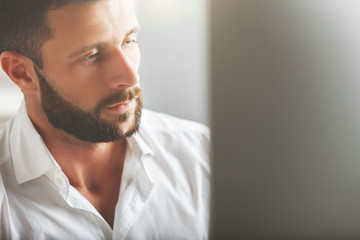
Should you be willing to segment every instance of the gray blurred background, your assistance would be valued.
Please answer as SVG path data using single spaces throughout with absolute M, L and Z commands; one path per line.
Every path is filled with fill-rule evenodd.
M 140 68 L 141 85 L 144 95 L 144 106 L 150 109 L 167 113 L 179 117 L 197 121 L 208 124 L 207 93 L 208 86 L 206 78 L 207 49 L 206 22 L 206 5 L 204 0 L 136 0 L 136 8 L 138 17 L 142 30 L 139 36 L 139 41 L 142 58 Z M 18 108 L 22 98 L 22 94 L 0 69 L 0 122 L 14 115 Z
M 213 239 L 360 239 L 360 0 L 210 0 L 210 50 L 212 58 L 210 68 L 212 98 L 213 180 L 213 224 L 211 228 Z

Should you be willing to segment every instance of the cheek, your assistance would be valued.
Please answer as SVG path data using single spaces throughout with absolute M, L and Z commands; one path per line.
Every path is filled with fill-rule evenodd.
M 81 87 L 80 90 L 79 90 L 74 93 L 78 100 L 79 105 L 85 110 L 89 111 L 93 111 L 102 100 L 105 96 L 104 91 L 99 88 L 100 87 L 92 86 L 89 86 L 85 87 Z
M 132 65 L 134 69 L 138 70 L 139 68 L 141 57 L 140 51 L 138 47 L 132 51 L 128 56 L 131 61 Z
M 141 49 L 137 48 L 136 53 L 137 58 L 139 63 L 140 63 L 141 56 L 140 51 L 140 50 Z
M 100 84 L 96 84 L 97 80 L 89 78 L 83 76 L 81 77 L 75 75 L 63 80 L 61 86 L 57 86 L 58 90 L 57 90 L 61 95 L 64 99 L 70 102 L 74 105 L 86 111 L 92 111 L 96 106 L 100 100 L 102 91 L 101 87 L 100 89 Z

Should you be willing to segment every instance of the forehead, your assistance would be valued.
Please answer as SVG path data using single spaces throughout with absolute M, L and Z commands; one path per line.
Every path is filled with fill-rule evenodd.
M 111 39 L 114 41 L 121 41 L 120 39 L 130 30 L 139 26 L 134 13 L 132 0 L 100 0 L 89 4 L 72 4 L 64 6 L 55 10 L 49 10 L 47 17 L 47 22 L 53 33 L 53 37 L 46 43 L 44 45 L 54 44 L 59 41 L 63 47 L 66 47 L 87 44 L 91 43 L 93 41 L 108 41 Z

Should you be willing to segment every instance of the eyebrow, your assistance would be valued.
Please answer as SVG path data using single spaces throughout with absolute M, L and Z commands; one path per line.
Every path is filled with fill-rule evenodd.
M 77 50 L 76 50 L 69 55 L 68 58 L 74 58 L 78 56 L 82 55 L 82 54 L 92 50 L 93 49 L 98 48 L 102 48 L 106 45 L 105 44 L 104 42 L 97 42 L 99 43 L 92 44 L 88 46 L 83 47 Z
M 98 42 L 87 46 L 81 47 L 83 48 L 78 49 L 73 52 L 69 54 L 68 58 L 74 58 L 94 49 L 98 48 L 99 49 L 103 48 L 108 44 L 105 42 Z M 140 31 L 140 27 L 138 26 L 134 28 L 133 28 L 125 34 L 126 37 L 132 34 L 137 33 Z
M 138 33 L 140 30 L 141 29 L 140 26 L 137 26 L 133 28 L 124 35 L 127 36 L 128 36 L 135 33 Z

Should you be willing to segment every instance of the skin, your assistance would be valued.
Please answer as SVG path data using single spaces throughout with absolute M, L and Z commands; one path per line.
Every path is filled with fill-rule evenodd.
M 41 49 L 43 55 L 44 67 L 41 72 L 46 78 L 51 86 L 65 99 L 85 111 L 93 111 L 100 101 L 121 91 L 139 86 L 138 68 L 140 61 L 140 55 L 136 40 L 136 36 L 139 26 L 133 11 L 131 3 L 127 0 L 106 0 L 88 5 L 69 5 L 49 12 L 47 16 L 50 26 L 54 31 L 54 37 L 45 43 Z M 32 61 L 24 56 L 11 52 L 4 52 L 0 58 L 2 67 L 15 84 L 23 91 L 28 114 L 35 127 L 42 137 L 47 147 L 60 166 L 72 185 L 98 210 L 111 227 L 113 227 L 115 208 L 118 198 L 126 147 L 126 141 L 122 141 L 107 143 L 91 143 L 82 141 L 51 125 L 41 107 L 39 80 Z M 136 103 L 132 102 L 127 105 L 118 105 L 111 109 L 104 109 L 101 113 L 101 117 L 117 124 L 118 128 L 122 131 L 130 129 L 133 123 Z M 124 122 L 117 122 L 116 116 L 126 111 L 130 113 L 129 119 Z

